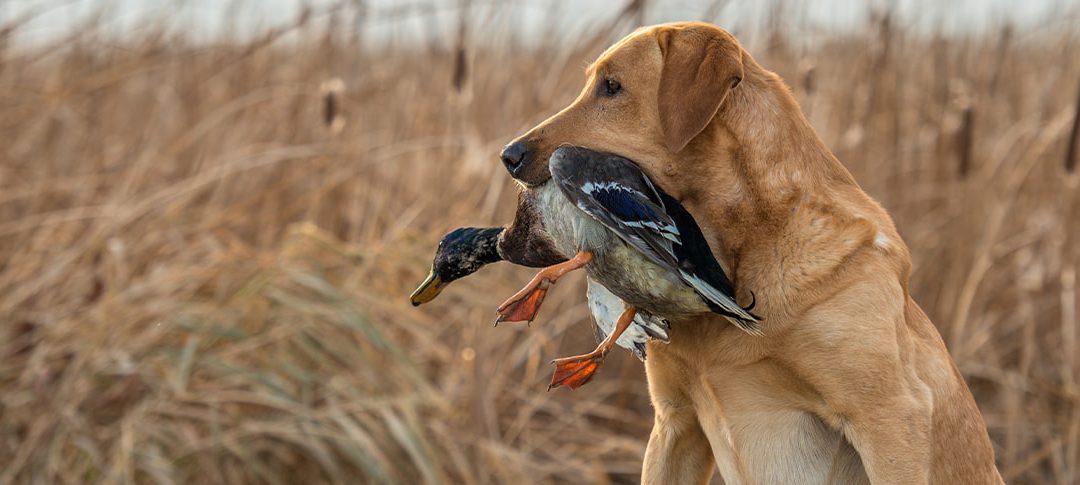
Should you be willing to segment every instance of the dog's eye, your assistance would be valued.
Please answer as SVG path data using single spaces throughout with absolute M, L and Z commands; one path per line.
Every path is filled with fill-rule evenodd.
M 621 91 L 621 86 L 619 82 L 615 80 L 611 79 L 604 79 L 601 84 L 600 94 L 607 97 L 611 97 L 617 94 Z

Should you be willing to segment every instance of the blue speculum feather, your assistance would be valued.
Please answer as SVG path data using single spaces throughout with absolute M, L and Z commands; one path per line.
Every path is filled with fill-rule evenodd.
M 591 195 L 602 205 L 623 221 L 658 221 L 661 217 L 648 207 L 637 202 L 626 189 L 618 186 L 602 186 L 593 188 Z

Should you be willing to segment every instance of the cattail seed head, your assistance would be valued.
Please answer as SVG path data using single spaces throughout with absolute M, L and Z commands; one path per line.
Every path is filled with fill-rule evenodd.
M 345 124 L 345 120 L 340 111 L 340 99 L 345 89 L 345 85 L 342 79 L 338 78 L 333 78 L 322 83 L 320 87 L 320 91 L 323 99 L 323 121 L 333 134 L 341 131 Z

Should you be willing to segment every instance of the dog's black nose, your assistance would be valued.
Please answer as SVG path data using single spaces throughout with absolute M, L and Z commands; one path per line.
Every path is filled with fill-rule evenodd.
M 527 147 L 527 143 L 523 140 L 517 140 L 506 146 L 501 153 L 501 159 L 508 171 L 513 175 L 520 169 L 529 154 Z

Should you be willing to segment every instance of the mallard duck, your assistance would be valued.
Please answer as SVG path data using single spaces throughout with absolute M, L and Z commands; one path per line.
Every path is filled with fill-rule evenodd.
M 568 260 L 542 269 L 524 288 L 500 305 L 498 321 L 532 321 L 548 287 L 570 271 L 584 267 L 591 278 L 627 304 L 610 334 L 592 353 L 552 361 L 556 366 L 551 386 L 578 387 L 591 379 L 603 359 L 641 311 L 667 319 L 680 319 L 711 312 L 725 316 L 739 328 L 751 334 L 760 335 L 759 318 L 751 312 L 755 302 L 744 308 L 735 301 L 734 287 L 713 255 L 707 241 L 693 218 L 679 202 L 655 185 L 643 171 L 628 159 L 579 147 L 565 146 L 556 150 L 549 160 L 551 178 L 547 183 L 525 190 L 523 200 L 530 200 L 555 251 Z
M 465 277 L 494 262 L 509 260 L 523 266 L 541 266 L 547 261 L 561 262 L 550 242 L 540 230 L 537 217 L 530 215 L 531 205 L 525 201 L 511 228 L 459 228 L 449 232 L 438 243 L 428 276 L 409 297 L 414 306 L 422 305 L 438 296 L 449 283 Z M 616 341 L 617 345 L 632 352 L 644 363 L 646 356 L 645 342 L 652 339 L 668 342 L 671 323 L 644 312 L 639 312 L 634 317 L 633 323 Z M 602 339 L 610 335 L 616 326 L 627 305 L 607 288 L 590 278 L 586 295 L 593 320 Z

